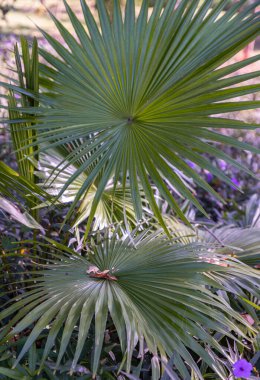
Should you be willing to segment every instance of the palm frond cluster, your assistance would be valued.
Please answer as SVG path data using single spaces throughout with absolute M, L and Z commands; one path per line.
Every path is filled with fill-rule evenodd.
M 235 188 L 231 179 L 208 158 L 214 157 L 252 175 L 251 171 L 220 149 L 223 144 L 257 153 L 259 149 L 218 131 L 223 128 L 239 130 L 255 129 L 258 125 L 224 117 L 227 113 L 259 107 L 259 101 L 235 99 L 259 91 L 260 85 L 246 82 L 259 77 L 260 71 L 236 75 L 237 71 L 257 61 L 260 55 L 231 64 L 227 61 L 260 34 L 259 0 L 251 4 L 242 0 L 226 9 L 228 0 L 221 0 L 216 4 L 209 0 L 155 1 L 152 11 L 148 12 L 149 2 L 144 0 L 137 15 L 134 0 L 127 0 L 123 10 L 118 0 L 113 1 L 113 14 L 108 14 L 104 0 L 97 0 L 99 20 L 95 20 L 85 0 L 81 0 L 83 23 L 64 0 L 73 31 L 69 31 L 54 15 L 50 14 L 63 43 L 42 29 L 43 35 L 55 53 L 39 47 L 34 39 L 31 49 L 25 38 L 21 40 L 21 51 L 15 46 L 16 77 L 0 84 L 8 90 L 9 127 L 17 161 L 18 172 L 0 161 L 0 207 L 29 228 L 39 229 L 48 236 L 43 239 L 34 232 L 33 239 L 7 244 L 2 256 L 1 296 L 5 300 L 0 312 L 0 360 L 10 362 L 14 368 L 0 366 L 0 377 L 34 379 L 44 376 L 55 380 L 66 371 L 65 379 L 84 373 L 80 378 L 140 379 L 149 354 L 151 379 L 226 379 L 231 377 L 234 358 L 230 343 L 255 350 L 259 349 L 259 258 L 260 248 L 259 213 L 256 196 L 251 198 L 244 216 L 237 225 L 208 226 L 206 222 L 196 224 L 187 211 L 187 203 L 198 210 L 204 217 L 208 216 L 195 193 L 198 186 L 221 201 L 226 202 L 194 168 L 194 164 Z M 108 352 L 113 361 L 116 354 L 119 359 L 109 370 L 103 370 L 104 342 L 111 330 L 116 337 Z M 45 217 L 63 207 L 63 225 L 70 227 L 57 233 Z M 161 205 L 166 202 L 172 216 L 163 213 Z M 17 204 L 24 209 L 23 215 L 17 208 Z
M 151 183 L 157 188 L 160 194 L 181 219 L 187 222 L 167 183 L 176 189 L 202 212 L 206 213 L 184 183 L 178 171 L 193 179 L 194 183 L 208 191 L 216 197 L 222 198 L 186 163 L 187 159 L 205 169 L 232 186 L 233 182 L 220 170 L 212 165 L 201 153 L 207 153 L 224 160 L 241 170 L 248 170 L 216 147 L 212 142 L 228 144 L 241 149 L 257 151 L 255 147 L 216 132 L 218 128 L 247 129 L 256 127 L 237 120 L 214 117 L 228 112 L 259 107 L 259 101 L 228 101 L 234 98 L 259 91 L 259 84 L 242 85 L 242 83 L 259 75 L 258 71 L 248 74 L 229 76 L 234 72 L 258 60 L 258 55 L 244 61 L 222 67 L 226 61 L 259 34 L 259 14 L 251 11 L 257 7 L 258 1 L 239 12 L 240 2 L 222 14 L 226 1 L 220 1 L 219 5 L 210 9 L 211 1 L 204 1 L 200 7 L 198 1 L 182 0 L 176 10 L 176 1 L 169 1 L 165 7 L 163 1 L 157 1 L 152 13 L 148 19 L 148 3 L 143 1 L 139 17 L 135 17 L 134 0 L 127 1 L 124 18 L 117 0 L 114 5 L 113 21 L 111 22 L 103 1 L 97 1 L 100 30 L 87 4 L 82 0 L 82 11 L 87 27 L 87 31 L 65 1 L 66 8 L 77 38 L 72 35 L 55 17 L 51 16 L 64 42 L 60 43 L 49 34 L 42 30 L 43 34 L 58 56 L 40 48 L 39 54 L 47 63 L 39 65 L 44 89 L 40 94 L 12 85 L 4 85 L 22 94 L 30 94 L 34 100 L 40 103 L 40 107 L 27 107 L 23 109 L 31 121 L 33 114 L 35 119 L 34 128 L 38 136 L 37 142 L 29 145 L 46 144 L 41 149 L 45 151 L 75 141 L 66 157 L 66 162 L 57 166 L 57 170 L 62 171 L 69 165 L 77 163 L 77 169 L 60 191 L 60 195 L 86 170 L 90 173 L 78 191 L 66 218 L 70 218 L 78 202 L 86 192 L 90 191 L 97 177 L 103 175 L 92 203 L 87 226 L 88 232 L 105 188 L 112 181 L 114 192 L 120 180 L 123 189 L 130 189 L 137 221 L 143 216 L 141 191 L 143 191 L 157 220 L 166 228 L 155 198 Z
M 66 247 L 52 241 L 42 246 L 43 250 L 51 252 L 40 267 L 36 277 L 24 281 L 27 291 L 16 298 L 16 302 L 1 313 L 1 319 L 13 315 L 1 334 L 3 339 L 9 340 L 34 324 L 34 326 L 15 363 L 17 364 L 37 339 L 45 327 L 49 325 L 48 337 L 41 360 L 41 366 L 47 358 L 59 332 L 62 328 L 62 334 L 56 366 L 58 368 L 68 345 L 70 337 L 76 326 L 78 335 L 77 344 L 70 370 L 74 371 L 87 338 L 92 318 L 95 322 L 95 343 L 92 373 L 96 376 L 109 312 L 118 334 L 122 351 L 125 357 L 127 371 L 131 371 L 131 361 L 134 348 L 138 340 L 141 345 L 144 339 L 151 354 L 171 355 L 175 351 L 180 359 L 174 364 L 184 379 L 189 374 L 183 363 L 188 362 L 191 369 L 202 379 L 198 365 L 192 356 L 191 351 L 198 355 L 224 379 L 227 374 L 220 362 L 213 362 L 207 350 L 198 343 L 198 338 L 228 360 L 230 359 L 216 339 L 209 333 L 213 330 L 236 339 L 233 334 L 244 336 L 242 324 L 254 332 L 253 328 L 219 296 L 211 289 L 218 288 L 232 289 L 237 296 L 244 297 L 249 281 L 255 292 L 255 296 L 259 297 L 259 279 L 258 272 L 238 262 L 231 255 L 221 254 L 200 243 L 181 244 L 169 241 L 160 231 L 153 233 L 146 230 L 136 237 L 132 235 L 118 239 L 117 231 L 109 237 L 109 230 L 97 245 L 92 244 L 87 257 L 82 257 Z

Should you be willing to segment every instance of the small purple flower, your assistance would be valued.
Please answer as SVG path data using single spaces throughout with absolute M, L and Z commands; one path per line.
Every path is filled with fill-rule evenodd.
M 223 171 L 225 171 L 227 168 L 227 163 L 223 160 L 221 159 L 218 161 L 220 169 Z
M 196 165 L 196 164 L 191 161 L 188 160 L 187 163 L 191 168 L 195 170 L 197 166 Z
M 239 360 L 233 364 L 233 373 L 236 378 L 243 378 L 247 379 L 250 377 L 253 367 L 251 363 L 244 359 L 241 359 Z
M 239 181 L 236 177 L 232 177 L 231 180 L 235 186 L 239 187 L 240 186 L 240 182 Z M 232 186 L 233 189 L 235 189 L 237 188 Z
M 210 182 L 208 183 L 212 182 L 213 178 L 213 177 L 212 173 L 208 172 L 207 170 L 206 173 L 206 178 L 207 182 Z

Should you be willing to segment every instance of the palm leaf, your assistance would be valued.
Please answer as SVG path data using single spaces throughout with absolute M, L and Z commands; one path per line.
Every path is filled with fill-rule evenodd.
M 219 128 L 244 129 L 254 129 L 257 125 L 244 123 L 234 119 L 221 118 L 214 115 L 259 107 L 259 101 L 233 101 L 229 100 L 259 91 L 260 85 L 243 85 L 245 81 L 259 76 L 259 71 L 248 74 L 228 76 L 258 60 L 258 56 L 234 64 L 222 65 L 238 52 L 259 34 L 259 12 L 253 13 L 259 4 L 258 0 L 238 13 L 239 7 L 247 1 L 243 0 L 223 13 L 227 1 L 223 0 L 211 9 L 211 0 L 204 0 L 200 6 L 198 1 L 182 0 L 176 9 L 176 1 L 169 1 L 165 7 L 163 1 L 157 1 L 150 18 L 148 18 L 148 1 L 143 1 L 139 17 L 135 17 L 134 0 L 127 0 L 124 19 L 118 1 L 114 0 L 114 15 L 111 23 L 103 0 L 97 2 L 100 25 L 100 30 L 86 2 L 82 0 L 81 4 L 87 31 L 65 1 L 65 3 L 77 40 L 52 14 L 51 16 L 65 43 L 60 43 L 48 33 L 42 30 L 43 35 L 58 55 L 54 55 L 40 48 L 40 54 L 48 64 L 40 64 L 40 73 L 45 78 L 42 82 L 45 92 L 38 94 L 15 85 L 2 84 L 14 91 L 29 95 L 41 103 L 39 107 L 25 107 L 21 112 L 28 113 L 29 120 L 33 114 L 39 143 L 45 144 L 45 151 L 80 138 L 84 141 L 66 157 L 71 165 L 96 148 L 95 157 L 90 156 L 77 170 L 61 189 L 59 196 L 86 170 L 92 168 L 77 194 L 70 208 L 67 218 L 71 216 L 78 201 L 91 189 L 96 178 L 102 173 L 102 179 L 97 187 L 87 225 L 88 232 L 94 215 L 107 184 L 113 178 L 114 192 L 120 176 L 124 192 L 129 181 L 135 212 L 139 220 L 142 215 L 142 204 L 140 192 L 142 188 L 152 210 L 163 227 L 167 229 L 157 204 L 152 186 L 156 187 L 179 218 L 186 222 L 186 218 L 165 181 L 166 180 L 206 215 L 196 198 L 180 179 L 173 167 L 192 178 L 194 182 L 215 196 L 221 198 L 195 171 L 186 164 L 187 159 L 210 172 L 233 187 L 233 182 L 207 159 L 203 157 L 203 153 L 208 153 L 252 174 L 249 170 L 226 155 L 212 143 L 228 144 L 240 149 L 259 151 L 252 146 L 217 132 Z M 98 164 L 92 167 L 95 158 L 99 158 Z
M 219 254 L 230 255 L 237 258 L 241 261 L 248 265 L 259 265 L 260 259 L 260 231 L 259 227 L 253 225 L 252 227 L 238 227 L 231 225 L 219 226 L 219 225 L 209 228 L 201 226 L 192 230 L 192 229 L 180 223 L 176 220 L 171 218 L 167 218 L 168 228 L 173 232 L 176 239 L 184 244 L 187 244 L 195 242 L 199 242 L 212 245 L 215 245 L 215 249 Z
M 24 373 L 17 370 L 5 368 L 6 367 L 0 367 L 0 374 L 4 376 L 5 376 L 5 378 L 17 380 L 31 380 L 32 378 L 31 376 L 24 374 Z
M 218 252 L 223 252 L 223 254 L 232 254 L 248 265 L 259 265 L 260 261 L 260 228 L 255 227 L 249 228 L 241 228 L 230 226 L 225 226 L 223 227 L 216 227 L 211 230 L 211 233 L 204 231 L 200 233 L 201 239 L 206 242 L 211 243 L 215 242 L 216 244 L 216 239 L 223 244 L 224 247 L 220 248 Z
M 251 331 L 255 330 L 223 299 L 210 288 L 230 290 L 232 285 L 236 294 L 246 298 L 243 288 L 248 280 L 254 292 L 259 293 L 259 281 L 258 272 L 228 256 L 219 255 L 201 244 L 192 244 L 184 245 L 171 242 L 160 232 L 152 233 L 145 231 L 138 235 L 127 236 L 119 240 L 117 231 L 109 237 L 109 231 L 96 245 L 92 245 L 87 257 L 81 256 L 64 246 L 48 239 L 48 243 L 41 243 L 42 249 L 50 254 L 33 276 L 33 287 L 31 289 L 32 279 L 27 281 L 27 292 L 17 296 L 12 305 L 8 304 L 4 311 L 0 314 L 1 319 L 11 317 L 1 332 L 2 343 L 30 326 L 34 326 L 16 360 L 15 365 L 19 362 L 44 329 L 49 325 L 48 336 L 42 359 L 42 366 L 56 340 L 57 335 L 62 328 L 62 334 L 56 367 L 57 369 L 65 353 L 72 333 L 77 325 L 78 337 L 77 344 L 70 372 L 74 371 L 87 337 L 91 321 L 95 320 L 95 341 L 92 368 L 94 378 L 98 370 L 107 317 L 109 313 L 118 332 L 122 351 L 126 359 L 125 369 L 129 373 L 131 369 L 131 360 L 136 336 L 140 342 L 144 338 L 149 349 L 156 357 L 161 352 L 171 356 L 174 350 L 180 357 L 175 363 L 177 370 L 183 373 L 184 360 L 197 375 L 199 379 L 203 378 L 193 355 L 198 354 L 221 378 L 225 378 L 226 373 L 221 363 L 212 359 L 203 346 L 209 346 L 218 354 L 230 361 L 229 357 L 211 334 L 212 329 L 236 340 L 232 333 L 245 336 L 239 325 L 245 325 Z M 215 264 L 208 264 L 209 257 L 214 257 Z
M 25 157 L 33 156 L 34 148 L 27 145 L 36 139 L 35 131 L 31 129 L 32 123 L 23 123 L 19 122 L 19 119 L 23 119 L 23 115 L 18 112 L 17 107 L 17 101 L 12 90 L 11 89 L 9 96 L 9 116 L 10 120 L 14 120 L 18 123 L 11 123 L 10 128 L 12 141 L 16 156 L 19 172 L 21 174 L 31 182 L 34 183 L 34 166 L 30 161 L 25 159 Z M 39 80 L 38 57 L 38 51 L 37 40 L 34 38 L 31 57 L 28 42 L 24 37 L 21 37 L 22 56 L 21 58 L 17 44 L 16 44 L 14 49 L 16 62 L 17 72 L 20 87 L 36 93 L 39 91 Z M 38 102 L 33 99 L 29 96 L 21 93 L 21 98 L 19 101 L 22 107 L 38 106 Z
M 135 214 L 129 184 L 123 189 L 122 185 L 119 181 L 115 190 L 111 180 L 105 188 L 94 215 L 95 220 L 92 226 L 92 230 L 102 229 L 112 224 L 123 222 L 123 224 L 135 226 L 136 222 Z M 49 194 L 53 197 L 57 197 L 60 193 L 60 191 L 70 178 L 74 175 L 77 170 L 78 165 L 68 165 L 66 158 L 71 143 L 68 147 L 64 146 L 62 150 L 54 150 L 46 152 L 41 152 L 39 156 L 38 169 L 35 174 L 44 182 L 39 184 Z M 89 217 L 96 191 L 102 176 L 99 176 L 95 181 L 87 193 L 82 196 L 81 203 L 76 212 L 76 217 L 71 227 L 76 227 Z M 86 171 L 76 178 L 58 199 L 58 201 L 64 204 L 73 202 L 84 183 L 90 171 Z M 145 205 L 145 200 L 142 194 L 142 206 L 146 211 L 147 217 L 151 213 Z M 88 158 L 84 157 L 81 161 L 81 165 Z M 62 166 L 62 171 L 57 170 L 57 168 Z M 38 206 L 41 207 L 48 205 L 47 203 Z
M 31 97 L 23 93 L 18 101 L 15 97 L 13 90 L 9 91 L 8 101 L 9 119 L 15 121 L 10 124 L 10 130 L 13 147 L 15 151 L 18 168 L 19 173 L 31 183 L 35 183 L 34 166 L 30 159 L 33 155 L 35 150 L 37 150 L 37 146 L 27 146 L 31 143 L 36 143 L 36 132 L 32 127 L 34 122 L 21 122 L 25 116 L 19 112 L 18 105 L 19 103 L 23 107 L 38 107 L 38 102 Z M 14 49 L 19 85 L 22 89 L 26 89 L 35 93 L 38 93 L 39 89 L 39 77 L 38 48 L 37 41 L 34 37 L 31 55 L 28 42 L 24 37 L 21 37 L 21 41 L 22 55 L 20 55 L 17 43 Z M 28 206 L 32 208 L 34 205 L 34 200 L 30 198 L 27 198 Z M 38 219 L 38 211 L 34 208 L 31 212 L 34 218 Z
M 51 202 L 51 198 L 42 188 L 31 182 L 27 179 L 2 162 L 0 162 L 0 208 L 9 214 L 14 219 L 30 228 L 43 229 L 35 219 L 31 208 L 28 213 L 28 207 L 25 206 L 26 204 L 35 207 L 44 201 Z M 17 206 L 18 203 L 19 209 Z
M 250 198 L 246 203 L 246 204 L 244 208 L 242 208 L 243 216 L 236 222 L 242 227 L 255 227 L 260 228 L 260 196 L 257 194 L 253 194 Z
M 4 163 L 0 161 L 0 195 L 9 198 L 17 203 L 22 206 L 22 200 L 24 201 L 29 198 L 31 204 L 35 206 L 40 203 L 41 203 L 43 199 L 52 199 L 45 191 L 35 184 L 30 182 L 29 180 L 21 175 Z
M 0 209 L 8 213 L 11 218 L 28 227 L 31 228 L 36 229 L 40 229 L 44 234 L 44 230 L 40 224 L 34 219 L 32 215 L 25 211 L 26 212 L 21 212 L 17 206 L 15 204 L 8 200 L 0 196 Z

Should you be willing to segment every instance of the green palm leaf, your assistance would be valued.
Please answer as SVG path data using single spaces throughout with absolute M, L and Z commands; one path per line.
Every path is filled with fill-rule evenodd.
M 141 342 L 144 338 L 149 349 L 155 356 L 166 353 L 171 356 L 174 350 L 178 356 L 175 364 L 180 373 L 189 373 L 183 361 L 197 374 L 198 378 L 203 379 L 192 353 L 196 353 L 222 378 L 226 378 L 226 373 L 222 365 L 211 357 L 203 346 L 210 346 L 215 352 L 229 360 L 228 356 L 211 334 L 212 330 L 234 338 L 233 333 L 244 336 L 240 325 L 246 325 L 251 331 L 255 330 L 223 299 L 210 288 L 229 290 L 232 284 L 235 293 L 246 298 L 243 290 L 244 282 L 249 281 L 255 293 L 259 292 L 259 277 L 256 271 L 228 256 L 219 255 L 201 244 L 182 245 L 171 242 L 160 232 L 152 233 L 145 231 L 137 236 L 132 235 L 118 240 L 117 231 L 110 238 L 108 232 L 97 245 L 92 245 L 87 257 L 81 256 L 64 246 L 53 241 L 41 245 L 43 251 L 49 252 L 48 258 L 35 274 L 34 278 L 27 281 L 27 292 L 17 296 L 15 301 L 1 312 L 0 318 L 12 317 L 4 327 L 1 334 L 2 343 L 30 326 L 34 326 L 16 360 L 16 365 L 37 339 L 42 330 L 49 326 L 48 335 L 42 359 L 42 366 L 46 360 L 60 330 L 62 329 L 61 340 L 56 367 L 58 367 L 69 343 L 71 335 L 77 326 L 78 338 L 71 369 L 73 373 L 87 338 L 91 321 L 95 320 L 95 339 L 94 354 L 92 366 L 93 376 L 97 374 L 108 312 L 118 332 L 122 351 L 126 359 L 126 371 L 131 372 L 131 360 L 136 338 Z M 209 258 L 214 258 L 215 264 L 208 264 Z
M 31 183 L 35 183 L 34 170 L 34 166 L 31 161 L 25 158 L 33 155 L 35 148 L 31 146 L 28 148 L 28 144 L 36 140 L 36 136 L 35 132 L 32 128 L 32 123 L 24 124 L 18 121 L 24 117 L 16 110 L 17 106 L 17 101 L 12 90 L 10 91 L 9 98 L 9 116 L 10 120 L 15 120 L 19 122 L 17 124 L 13 123 L 10 124 L 11 137 L 16 156 L 19 173 L 29 180 Z M 22 59 L 21 59 L 17 44 L 14 48 L 18 76 L 19 80 L 19 86 L 24 89 L 31 90 L 37 93 L 39 89 L 38 49 L 37 42 L 34 38 L 31 55 L 30 54 L 28 41 L 23 37 L 21 37 Z M 22 107 L 38 106 L 38 102 L 23 93 L 21 99 L 17 100 L 21 103 Z
M 15 121 L 10 123 L 10 130 L 13 147 L 15 151 L 18 171 L 22 176 L 25 181 L 26 178 L 28 187 L 32 187 L 35 183 L 34 166 L 30 159 L 37 148 L 36 146 L 27 146 L 32 142 L 36 143 L 36 131 L 32 129 L 33 123 L 29 121 L 22 123 L 23 116 L 19 111 L 17 103 L 23 107 L 38 106 L 38 102 L 26 94 L 22 94 L 19 100 L 16 100 L 13 90 L 10 89 L 8 99 L 9 117 L 10 121 Z M 33 40 L 32 52 L 30 52 L 28 41 L 23 37 L 21 37 L 22 56 L 21 57 L 16 43 L 14 50 L 17 70 L 18 82 L 22 89 L 26 89 L 35 93 L 39 92 L 38 48 L 36 39 Z M 5 199 L 1 199 L 2 208 L 9 212 L 13 217 L 29 227 L 39 228 L 36 220 L 38 220 L 38 210 L 33 208 L 37 202 L 38 198 L 34 199 L 31 192 L 31 197 L 26 196 L 22 194 L 25 201 L 30 209 L 31 216 L 27 213 L 21 214 L 11 202 Z M 43 192 L 35 186 L 36 192 L 44 194 Z M 19 183 L 21 177 L 17 178 Z M 6 185 L 10 187 L 11 183 Z
M 220 254 L 229 255 L 236 257 L 241 261 L 248 265 L 252 265 L 253 266 L 259 264 L 260 258 L 260 229 L 258 226 L 246 227 L 237 227 L 233 225 L 229 225 L 221 226 L 217 225 L 212 228 L 203 228 L 203 226 L 192 230 L 192 229 L 180 223 L 176 220 L 171 218 L 167 218 L 167 224 L 169 229 L 173 232 L 176 239 L 184 244 L 190 244 L 195 242 L 209 244 L 215 246 L 215 250 Z
M 225 226 L 223 227 L 216 227 L 212 229 L 210 233 L 206 231 L 201 231 L 200 235 L 202 240 L 209 243 L 216 243 L 216 239 L 223 244 L 224 247 L 220 248 L 218 252 L 223 252 L 223 254 L 232 254 L 248 265 L 255 265 L 259 264 L 260 260 L 260 228 L 255 227 L 249 228 L 240 228 L 229 226 Z
M 24 374 L 24 373 L 17 370 L 10 369 L 2 367 L 0 367 L 0 374 L 4 376 L 9 379 L 22 380 L 31 380 L 32 378 L 31 376 L 27 375 Z
M 13 203 L 7 199 L 0 196 L 0 210 L 2 210 L 9 214 L 9 216 L 13 219 L 30 228 L 36 229 L 40 229 L 44 234 L 44 230 L 40 224 L 34 219 L 32 215 L 25 211 L 26 212 L 21 212 L 17 206 Z
M 35 216 L 32 212 L 32 210 L 25 206 L 25 204 L 29 205 L 32 207 L 36 207 L 45 200 L 46 201 L 51 202 L 51 196 L 40 187 L 28 180 L 28 178 L 24 177 L 2 162 L 0 160 L 0 208 L 9 214 L 14 219 L 30 228 L 34 228 L 43 230 L 39 223 L 35 220 Z M 18 209 L 17 203 L 22 210 Z
M 246 203 L 246 204 L 243 208 L 242 206 L 242 211 L 243 213 L 242 218 L 237 218 L 236 222 L 239 226 L 244 227 L 255 227 L 260 228 L 260 195 L 254 193 Z
M 87 31 L 66 3 L 66 7 L 77 38 L 72 35 L 55 17 L 51 16 L 66 44 L 61 43 L 43 30 L 43 34 L 58 55 L 53 55 L 41 48 L 39 53 L 48 63 L 39 65 L 45 91 L 39 94 L 30 93 L 41 106 L 22 109 L 29 115 L 36 115 L 34 128 L 37 132 L 38 142 L 45 145 L 45 150 L 82 138 L 82 144 L 74 148 L 66 159 L 72 165 L 94 149 L 96 153 L 87 159 L 61 189 L 60 196 L 86 170 L 92 168 L 73 201 L 67 219 L 71 216 L 78 201 L 91 189 L 96 178 L 102 173 L 102 178 L 97 187 L 87 225 L 88 232 L 100 200 L 109 181 L 113 178 L 114 192 L 120 176 L 124 192 L 128 180 L 137 220 L 142 217 L 142 204 L 140 190 L 143 190 L 154 214 L 166 230 L 166 225 L 161 215 L 152 187 L 156 187 L 161 195 L 182 220 L 188 222 L 165 182 L 165 179 L 199 209 L 206 214 L 192 192 L 187 188 L 173 168 L 178 169 L 216 197 L 222 198 L 186 163 L 187 159 L 202 167 L 232 186 L 232 181 L 201 154 L 206 153 L 225 160 L 241 170 L 250 171 L 224 153 L 212 143 L 225 143 L 241 149 L 257 151 L 257 149 L 235 139 L 221 134 L 216 131 L 221 128 L 245 129 L 257 127 L 236 120 L 220 118 L 214 115 L 259 107 L 259 101 L 229 101 L 231 99 L 256 92 L 260 89 L 259 85 L 241 85 L 246 81 L 259 76 L 259 72 L 226 77 L 240 69 L 258 60 L 259 56 L 233 64 L 221 66 L 259 34 L 259 12 L 252 12 L 260 4 L 258 0 L 238 13 L 239 7 L 247 1 L 243 0 L 223 13 L 227 0 L 220 1 L 218 5 L 211 8 L 212 0 L 204 0 L 200 6 L 198 1 L 182 0 L 175 10 L 176 1 L 169 1 L 164 8 L 164 1 L 157 1 L 152 13 L 148 19 L 148 1 L 143 1 L 139 17 L 135 17 L 134 0 L 127 0 L 124 19 L 118 1 L 114 1 L 114 15 L 111 23 L 103 0 L 97 1 L 100 25 L 100 30 L 86 3 L 82 0 L 81 4 Z M 12 85 L 3 84 L 16 91 L 27 94 L 28 90 Z M 98 165 L 91 166 L 98 157 Z
M 49 199 L 50 202 L 51 197 L 42 189 L 38 186 L 21 175 L 4 163 L 0 161 L 0 195 L 9 198 L 13 201 L 22 205 L 22 200 L 25 201 L 29 199 L 30 204 L 34 206 L 40 203 L 45 199 Z
M 95 211 L 95 220 L 92 226 L 92 230 L 102 229 L 112 224 L 121 222 L 135 226 L 136 222 L 135 215 L 130 188 L 128 183 L 124 189 L 119 181 L 115 191 L 112 179 L 107 185 L 104 190 L 98 205 Z M 61 190 L 74 174 L 77 170 L 78 165 L 68 165 L 66 158 L 69 149 L 64 146 L 62 150 L 54 150 L 46 152 L 41 152 L 39 156 L 38 169 L 35 174 L 44 182 L 39 184 L 49 194 L 54 197 L 58 196 Z M 103 176 L 99 176 L 94 182 L 88 192 L 82 196 L 81 203 L 76 212 L 76 218 L 72 224 L 72 227 L 76 227 L 82 222 L 89 217 L 94 198 L 100 181 Z M 90 173 L 90 170 L 82 173 L 75 179 L 58 199 L 62 204 L 70 203 L 74 201 L 79 191 Z M 143 207 L 146 211 L 147 216 L 151 215 L 150 211 L 145 205 L 145 200 L 142 193 L 142 201 Z M 65 168 L 60 171 L 55 168 L 61 165 Z M 80 163 L 84 163 L 87 158 L 85 156 Z M 38 206 L 42 207 L 51 203 L 49 202 Z

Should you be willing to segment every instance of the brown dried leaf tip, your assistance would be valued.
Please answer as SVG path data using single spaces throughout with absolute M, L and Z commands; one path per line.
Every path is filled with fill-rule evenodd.
M 117 281 L 117 278 L 114 276 L 109 274 L 110 270 L 108 270 L 100 271 L 98 267 L 94 266 L 90 266 L 88 270 L 86 272 L 90 277 L 95 278 L 99 278 L 106 279 L 110 280 Z

